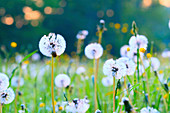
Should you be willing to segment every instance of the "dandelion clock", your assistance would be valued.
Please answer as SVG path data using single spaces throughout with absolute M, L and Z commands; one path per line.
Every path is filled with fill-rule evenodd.
M 66 43 L 64 37 L 59 34 L 55 35 L 55 33 L 49 33 L 49 34 L 48 36 L 44 35 L 40 40 L 39 45 L 40 52 L 44 55 L 49 57 L 53 56 L 54 57 L 59 56 L 64 53 L 66 47 Z
M 4 90 L 6 90 L 9 85 L 9 78 L 7 77 L 8 76 L 2 73 L 0 73 L 0 92 Z
M 67 87 L 70 83 L 70 77 L 68 75 L 64 74 L 60 74 L 56 76 L 55 81 L 55 85 L 60 88 L 63 87 Z
M 92 59 L 97 59 L 101 57 L 103 53 L 103 49 L 101 45 L 97 43 L 92 43 L 88 45 L 85 47 L 85 54 L 87 58 Z

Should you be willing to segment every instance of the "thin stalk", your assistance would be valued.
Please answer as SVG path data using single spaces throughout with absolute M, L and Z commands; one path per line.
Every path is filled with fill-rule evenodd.
M 94 67 L 94 81 L 95 93 L 94 91 L 95 95 L 95 110 L 97 110 L 97 74 L 95 66 L 95 57 L 94 59 L 94 63 L 93 61 L 94 65 L 93 63 Z
M 2 113 L 2 104 L 0 102 L 0 113 Z
M 22 76 L 22 67 L 20 65 L 20 70 L 19 75 L 18 84 L 16 92 L 15 101 L 15 113 L 17 113 L 17 103 L 18 97 L 18 93 L 20 86 L 20 80 Z
M 136 99 L 137 95 L 136 91 L 137 92 L 136 88 L 134 88 L 134 104 L 136 104 Z M 135 73 L 134 75 L 134 85 L 138 84 L 137 83 L 137 79 L 136 81 L 137 78 Z
M 113 112 L 115 112 L 115 77 L 113 77 Z
M 139 82 L 139 60 L 140 56 L 139 51 L 139 47 L 137 50 L 137 74 L 138 84 Z
M 77 46 L 77 67 L 79 64 L 79 59 L 80 61 L 79 55 L 81 51 L 81 39 L 78 39 Z
M 148 97 L 148 103 L 150 103 L 150 92 L 149 87 L 148 76 L 146 74 L 145 66 L 144 66 L 141 56 L 140 59 L 142 66 L 143 66 L 145 75 L 147 87 Z M 143 82 L 144 82 L 144 81 L 143 80 Z
M 170 111 L 170 92 L 169 90 L 168 97 L 169 95 L 168 104 L 168 111 Z
M 53 73 L 54 63 L 54 59 L 52 55 L 52 60 L 51 64 L 52 66 L 51 79 L 51 89 L 52 99 L 53 113 L 55 113 L 55 109 L 54 100 L 54 77 Z

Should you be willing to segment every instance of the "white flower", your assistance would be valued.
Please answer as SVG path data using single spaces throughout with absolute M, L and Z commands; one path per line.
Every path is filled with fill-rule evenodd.
M 32 60 L 35 61 L 41 60 L 40 59 L 40 55 L 37 53 L 36 53 L 32 55 Z
M 7 77 L 8 76 L 2 73 L 0 73 L 0 92 L 4 90 L 6 90 L 9 85 L 9 78 Z
M 127 69 L 125 64 L 119 61 L 115 61 L 112 59 L 110 59 L 106 61 L 103 66 L 103 71 L 104 75 L 111 76 L 115 77 L 116 79 L 120 79 L 121 77 L 126 75 Z
M 147 49 L 148 39 L 143 35 L 137 35 L 136 37 L 134 36 L 131 37 L 129 41 L 130 48 L 133 49 L 137 50 L 138 46 L 140 48 L 144 48 L 146 50 Z
M 52 54 L 55 58 L 55 56 L 59 56 L 64 53 L 66 47 L 66 43 L 64 39 L 61 35 L 57 34 L 57 36 L 53 33 L 49 33 L 49 34 L 48 36 L 44 35 L 40 40 L 39 45 L 40 52 L 44 55 L 50 57 L 52 57 Z
M 20 78 L 20 81 L 18 76 L 14 76 L 11 81 L 11 85 L 15 87 L 17 87 L 19 84 L 19 86 L 23 86 L 24 84 L 24 79 L 22 78 Z
M 19 110 L 18 113 L 25 113 L 25 110 Z
M 81 39 L 81 40 L 85 39 L 88 34 L 88 31 L 86 30 L 81 30 L 83 31 L 79 31 L 76 37 L 78 38 L 76 39 Z
M 55 81 L 55 85 L 60 88 L 63 87 L 67 87 L 70 83 L 71 81 L 69 76 L 65 74 L 60 74 L 56 76 Z
M 151 57 L 151 66 L 153 70 L 153 71 L 157 71 L 160 65 L 160 63 L 159 59 L 155 57 Z
M 0 93 L 0 100 L 1 104 L 7 104 L 11 103 L 14 99 L 15 98 L 15 94 L 12 88 L 9 88 L 1 92 Z
M 103 53 L 103 49 L 101 45 L 97 43 L 92 43 L 88 45 L 85 47 L 85 54 L 87 58 L 92 59 L 97 59 L 101 57 Z
M 122 57 L 118 59 L 118 61 L 122 62 L 126 65 L 127 71 L 127 75 L 133 75 L 136 69 L 136 66 L 134 62 L 130 59 L 126 57 Z
M 94 112 L 96 113 L 100 113 L 102 112 L 98 109 Z
M 122 57 L 126 57 L 128 52 L 127 49 L 128 48 L 130 47 L 127 45 L 123 45 L 125 46 L 122 46 L 120 50 L 120 54 Z
M 85 73 L 86 69 L 82 66 L 81 66 L 77 68 L 76 73 L 80 75 L 80 74 Z
M 102 80 L 102 84 L 106 87 L 113 85 L 113 77 L 111 76 L 106 76 L 108 77 L 104 77 Z
M 140 111 L 140 113 L 161 113 L 155 109 L 148 106 L 147 108 L 142 108 Z
M 89 102 L 86 98 L 82 99 L 79 99 L 78 98 L 74 99 L 71 103 L 67 103 L 69 104 L 66 106 L 66 112 L 77 113 L 77 112 L 80 113 L 84 113 L 89 109 L 90 105 L 87 103 Z

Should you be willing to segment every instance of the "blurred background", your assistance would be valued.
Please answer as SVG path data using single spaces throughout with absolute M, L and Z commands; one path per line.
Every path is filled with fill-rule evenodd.
M 111 53 L 115 56 L 119 56 L 120 47 L 128 43 L 129 38 L 132 36 L 131 31 L 131 24 L 133 20 L 136 21 L 139 31 L 138 29 L 139 34 L 145 35 L 149 41 L 149 47 L 152 41 L 154 42 L 154 52 L 161 52 L 167 48 L 170 48 L 170 29 L 168 25 L 170 17 L 170 0 L 105 0 L 0 0 L 0 45 L 11 51 L 16 52 L 16 51 L 21 53 L 26 51 L 30 52 L 38 48 L 38 44 L 40 39 L 43 35 L 48 35 L 49 32 L 52 32 L 63 35 L 67 42 L 66 54 L 72 55 L 76 50 L 76 44 L 77 40 L 76 36 L 79 30 L 88 30 L 89 34 L 84 41 L 84 46 L 91 42 L 95 42 L 98 38 L 96 34 L 97 29 L 96 29 L 100 19 L 105 19 L 107 31 L 103 33 L 102 45 L 104 49 L 111 49 Z M 11 48 L 11 42 L 17 42 L 17 48 Z

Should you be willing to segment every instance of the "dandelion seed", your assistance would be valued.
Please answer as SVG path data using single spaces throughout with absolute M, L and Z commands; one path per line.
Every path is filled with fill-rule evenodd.
M 130 59 L 126 57 L 122 57 L 118 59 L 118 61 L 123 62 L 126 66 L 127 70 L 126 74 L 127 72 L 127 75 L 133 75 L 135 71 L 136 67 L 135 63 Z
M 165 58 L 170 58 L 170 51 L 166 50 L 162 52 L 162 57 Z
M 76 100 L 75 98 L 72 102 L 68 103 L 68 105 L 66 107 L 66 112 L 70 112 L 74 113 L 78 112 L 79 113 L 84 113 L 89 109 L 90 105 L 88 103 L 87 98 L 81 99 L 76 98 Z
M 7 77 L 8 76 L 2 73 L 0 73 L 0 92 L 7 89 L 9 85 L 9 78 Z
M 53 57 L 59 56 L 64 53 L 66 47 L 66 43 L 64 39 L 61 35 L 57 34 L 57 36 L 53 33 L 49 33 L 49 34 L 48 36 L 44 35 L 41 39 L 39 43 L 39 48 L 41 53 L 46 56 L 50 57 L 54 56 Z
M 153 70 L 153 71 L 157 71 L 160 65 L 160 63 L 159 59 L 155 57 L 151 57 L 151 66 Z
M 55 85 L 60 88 L 63 87 L 68 87 L 66 86 L 70 85 L 70 81 L 71 83 L 70 78 L 68 75 L 64 74 L 60 74 L 56 76 L 55 81 Z
M 141 112 L 139 113 L 161 113 L 155 109 L 148 106 L 149 107 L 143 108 L 139 111 Z
M 141 49 L 139 48 L 145 48 L 143 49 L 147 50 L 148 39 L 143 35 L 137 35 L 136 37 L 134 36 L 131 37 L 129 41 L 130 48 L 136 50 L 137 50 L 137 48 Z
M 88 31 L 86 30 L 81 30 L 83 31 L 79 31 L 76 37 L 78 38 L 76 39 L 81 39 L 81 40 L 85 39 L 88 34 Z
M 76 73 L 79 75 L 83 73 L 85 73 L 86 69 L 82 66 L 81 66 L 77 68 Z
M 40 58 L 40 54 L 36 53 L 34 54 L 33 54 L 31 58 L 32 58 L 33 61 L 37 61 L 40 60 L 41 56 Z
M 97 59 L 101 57 L 103 53 L 103 49 L 101 45 L 97 43 L 92 43 L 88 45 L 85 47 L 85 54 L 87 58 L 92 59 Z
M 127 56 L 127 52 L 131 50 L 130 49 L 128 45 L 123 45 L 125 46 L 122 46 L 120 50 L 120 54 L 122 57 L 126 57 Z
M 15 57 L 15 61 L 18 63 L 21 62 L 22 58 L 23 59 L 22 55 L 18 55 Z
M 20 78 L 16 76 L 14 76 L 11 81 L 11 85 L 15 87 L 18 87 L 18 85 L 21 86 L 25 85 L 24 84 L 24 79 L 22 78 Z M 19 81 L 19 79 L 20 79 L 20 80 Z
M 109 75 L 108 77 L 104 77 L 102 80 L 102 84 L 106 87 L 113 85 L 113 77 L 112 76 L 110 77 Z
M 15 98 L 15 94 L 12 88 L 9 88 L 5 90 L 0 92 L 0 100 L 1 104 L 7 104 L 11 103 L 14 99 Z
M 103 66 L 103 71 L 104 75 L 111 76 L 115 77 L 116 79 L 120 79 L 121 77 L 126 75 L 127 69 L 125 64 L 119 61 L 115 61 L 112 59 L 110 59 L 106 61 Z

